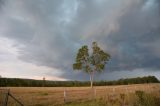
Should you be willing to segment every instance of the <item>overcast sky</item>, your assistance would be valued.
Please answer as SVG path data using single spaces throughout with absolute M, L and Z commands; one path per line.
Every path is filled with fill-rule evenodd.
M 89 80 L 89 75 L 79 71 L 73 71 L 72 66 L 79 48 L 83 45 L 89 45 L 90 48 L 92 43 L 95 40 L 103 50 L 111 54 L 111 61 L 107 64 L 103 73 L 96 73 L 95 80 L 113 80 L 122 78 L 153 75 L 160 79 L 160 0 L 0 0 L 0 75 L 3 77 L 11 77 L 24 78 L 41 79 L 45 76 L 47 80 Z

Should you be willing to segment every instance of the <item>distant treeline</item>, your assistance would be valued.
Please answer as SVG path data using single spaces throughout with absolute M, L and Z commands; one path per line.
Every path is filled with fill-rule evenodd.
M 22 87 L 20 86 L 27 87 L 66 87 L 83 86 L 90 86 L 90 81 L 56 81 L 40 80 L 27 79 L 11 78 L 0 78 L 0 87 L 8 87 L 6 86 L 13 87 Z M 159 83 L 159 80 L 154 76 L 148 76 L 144 77 L 130 78 L 125 79 L 121 79 L 114 81 L 96 81 L 94 82 L 94 86 L 98 86 L 113 85 L 121 85 L 134 84 L 151 83 Z

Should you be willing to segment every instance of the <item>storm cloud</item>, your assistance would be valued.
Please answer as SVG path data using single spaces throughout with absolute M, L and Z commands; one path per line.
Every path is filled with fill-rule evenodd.
M 119 1 L 111 0 L 46 0 L 48 1 L 40 0 L 5 0 L 2 4 L 0 0 L 0 18 L 1 16 L 0 25 L 0 39 L 5 38 L 15 42 L 11 45 L 16 49 L 16 58 L 21 61 L 28 63 L 34 64 L 40 67 L 41 66 L 48 67 L 54 70 L 60 71 L 59 77 L 74 80 L 81 80 L 83 76 L 87 79 L 87 75 L 80 72 L 73 72 L 72 65 L 75 59 L 77 51 L 81 46 L 86 44 L 90 46 L 93 41 L 96 41 L 103 49 L 111 54 L 111 61 L 107 64 L 106 69 L 103 75 L 97 75 L 95 79 L 107 79 L 107 77 L 113 73 L 121 74 L 118 77 L 123 77 L 128 76 L 131 72 L 133 75 L 132 76 L 136 76 L 139 71 L 144 73 L 140 75 L 144 75 L 151 74 L 156 72 L 159 78 L 160 64 L 160 45 L 160 4 L 159 0 L 117 0 Z M 54 76 L 56 71 L 49 70 L 51 71 L 43 72 L 47 75 Z M 115 75 L 111 79 L 117 78 L 117 75 Z

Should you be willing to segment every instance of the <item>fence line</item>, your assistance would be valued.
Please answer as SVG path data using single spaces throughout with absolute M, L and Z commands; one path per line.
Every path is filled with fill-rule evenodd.
M 118 95 L 122 94 L 126 94 L 127 97 L 129 97 L 129 93 L 133 93 L 137 90 L 138 90 L 146 91 L 149 87 L 147 85 L 147 88 L 145 88 L 142 86 L 129 86 L 129 85 L 125 87 L 124 86 L 120 87 L 122 86 L 118 87 L 114 87 L 110 86 L 110 87 L 100 88 L 97 87 L 88 89 L 80 90 L 70 90 L 65 88 L 64 91 L 64 103 L 66 103 L 70 101 L 71 99 L 73 100 L 78 98 L 79 99 L 83 98 L 85 97 L 74 98 L 75 96 L 76 94 L 76 96 L 81 93 L 83 93 L 88 94 L 86 98 L 96 99 L 98 97 L 110 96 L 110 98 L 113 98 Z
M 10 97 L 17 102 L 20 106 L 24 106 L 22 103 L 11 94 L 9 89 L 0 89 L 1 92 L 0 92 L 3 96 L 4 94 L 4 98 L 2 95 L 0 105 L 5 106 L 9 105 L 8 104 L 8 101 L 9 97 Z
M 38 104 L 39 103 L 37 97 L 38 96 L 43 96 L 42 99 L 42 101 L 45 101 L 47 99 L 45 98 L 52 100 L 52 102 L 49 103 L 54 103 L 61 104 L 71 102 L 85 101 L 92 100 L 99 98 L 110 98 L 106 100 L 112 99 L 111 100 L 116 98 L 119 97 L 121 96 L 119 95 L 125 95 L 125 96 L 127 99 L 130 95 L 130 93 L 134 93 L 136 90 L 140 90 L 147 91 L 148 94 L 148 89 L 150 90 L 149 93 L 152 92 L 156 91 L 160 91 L 159 86 L 158 87 L 153 85 L 146 85 L 146 87 L 144 87 L 140 85 L 131 86 L 129 85 L 123 85 L 121 86 L 114 86 L 98 87 L 100 86 L 95 87 L 92 89 L 88 87 L 84 88 L 83 87 L 78 88 L 76 87 L 72 89 L 72 88 L 68 87 L 60 89 L 57 89 L 55 90 L 51 88 L 45 95 L 44 92 L 45 94 L 44 90 L 37 91 L 33 91 L 35 94 L 30 96 L 28 100 L 23 100 L 23 103 L 26 105 L 30 104 L 30 105 L 34 104 L 33 101 Z M 10 92 L 8 95 L 9 99 L 8 105 L 16 101 L 16 105 L 17 103 L 19 104 L 22 106 L 24 105 L 19 103 L 18 103 L 18 99 L 15 100 L 10 94 L 9 96 Z M 8 101 L 5 95 L 1 95 L 3 96 L 3 101 Z M 2 93 L 5 92 L 3 93 L 7 94 L 6 89 L 4 89 Z M 7 106 L 7 104 L 3 104 L 8 102 L 3 102 L 2 106 Z M 15 101 L 10 101 L 10 99 L 11 98 Z M 21 99 L 25 99 L 27 98 L 23 98 Z M 38 95 L 35 95 L 36 93 Z M 22 96 L 25 97 L 25 95 Z M 19 93 L 17 96 L 18 97 Z M 31 94 L 27 95 L 28 96 Z M 0 100 L 1 102 L 1 97 Z M 23 92 L 22 90 L 21 92 Z M 40 92 L 42 91 L 42 93 Z M 26 91 L 25 93 L 27 93 Z M 43 99 L 44 97 L 45 99 Z

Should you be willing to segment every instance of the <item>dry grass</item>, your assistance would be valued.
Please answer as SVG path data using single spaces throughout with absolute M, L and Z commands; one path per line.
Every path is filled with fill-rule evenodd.
M 26 106 L 48 106 L 63 105 L 64 103 L 64 88 L 66 91 L 67 102 L 76 102 L 83 101 L 92 100 L 96 98 L 109 98 L 107 99 L 119 98 L 119 94 L 132 95 L 135 91 L 140 90 L 144 91 L 147 93 L 152 93 L 158 97 L 160 97 L 160 84 L 137 84 L 135 85 L 127 85 L 113 86 L 109 86 L 93 87 L 97 90 L 91 90 L 91 88 L 89 87 L 7 87 L 9 88 L 12 95 L 13 95 L 19 100 Z M 17 106 L 17 105 L 10 97 L 9 100 L 9 106 Z M 126 100 L 126 101 L 130 99 L 131 100 L 135 98 L 132 96 L 128 96 L 128 97 Z M 157 93 L 154 93 L 155 92 Z

